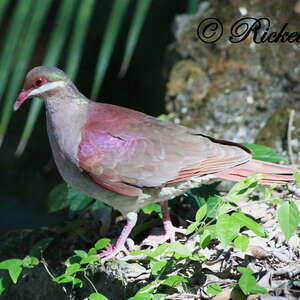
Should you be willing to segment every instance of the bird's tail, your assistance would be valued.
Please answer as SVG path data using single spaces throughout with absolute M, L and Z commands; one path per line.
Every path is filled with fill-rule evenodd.
M 283 165 L 255 160 L 252 159 L 246 163 L 229 169 L 225 171 L 216 174 L 219 178 L 224 179 L 235 181 L 239 181 L 248 176 L 254 173 L 259 173 L 263 175 L 263 180 L 262 178 L 261 183 L 290 183 L 294 181 L 293 174 L 297 172 L 295 168 Z

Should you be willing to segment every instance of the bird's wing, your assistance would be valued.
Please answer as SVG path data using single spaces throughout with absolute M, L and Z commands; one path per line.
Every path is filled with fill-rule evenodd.
M 135 196 L 141 192 L 140 187 L 158 187 L 166 184 L 185 180 L 190 177 L 216 173 L 243 163 L 249 160 L 251 156 L 243 147 L 235 144 L 216 140 L 185 127 L 162 121 L 135 111 L 113 105 L 92 103 L 89 109 L 87 121 L 82 129 L 82 137 L 78 152 L 79 166 L 98 184 L 108 189 L 121 194 Z

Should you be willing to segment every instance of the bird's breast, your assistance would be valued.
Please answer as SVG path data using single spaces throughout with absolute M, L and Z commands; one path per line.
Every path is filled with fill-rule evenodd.
M 87 108 L 84 106 L 79 108 L 77 104 L 70 103 L 64 108 L 62 103 L 60 107 L 50 111 L 47 107 L 47 112 L 48 134 L 53 136 L 59 148 L 54 151 L 60 151 L 60 154 L 73 162 L 77 166 L 79 166 L 77 155 L 80 142 L 81 142 L 81 129 L 84 125 L 86 118 L 87 112 Z

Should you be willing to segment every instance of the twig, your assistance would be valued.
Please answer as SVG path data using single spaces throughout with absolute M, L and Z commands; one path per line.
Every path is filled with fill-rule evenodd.
M 43 265 L 46 271 L 53 281 L 54 278 L 55 280 L 55 277 L 50 271 L 48 267 L 48 265 L 43 256 L 42 256 L 40 261 Z M 68 297 L 69 299 L 73 299 L 74 298 L 70 296 L 67 291 L 65 287 L 63 286 L 61 286 L 63 290 Z
M 288 128 L 287 135 L 288 151 L 289 155 L 292 165 L 296 164 L 295 163 L 294 154 L 293 155 L 292 144 L 292 132 L 294 128 L 293 127 L 294 118 L 295 114 L 295 110 L 291 108 L 289 116 Z
M 92 281 L 90 280 L 85 271 L 84 273 L 83 273 L 85 278 L 89 283 L 92 287 L 96 293 L 99 293 Z

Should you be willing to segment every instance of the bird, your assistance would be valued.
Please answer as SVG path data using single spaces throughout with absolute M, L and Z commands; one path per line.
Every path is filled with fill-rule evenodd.
M 193 188 L 214 179 L 225 179 L 237 182 L 256 172 L 263 174 L 262 183 L 293 183 L 293 173 L 297 170 L 288 166 L 254 160 L 249 149 L 241 144 L 213 138 L 201 131 L 158 119 L 146 114 L 124 107 L 90 100 L 82 94 L 62 70 L 51 66 L 39 66 L 30 70 L 25 77 L 23 89 L 13 106 L 16 111 L 28 98 L 37 97 L 45 102 L 46 109 L 47 131 L 54 159 L 60 174 L 67 184 L 84 193 L 111 206 L 120 212 L 126 218 L 127 222 L 115 244 L 109 244 L 107 249 L 96 255 L 104 261 L 115 257 L 120 252 L 128 253 L 125 244 L 130 233 L 136 224 L 138 210 L 149 203 L 159 202 L 162 208 L 164 233 L 156 236 L 150 236 L 148 240 L 158 244 L 168 241 L 175 242 L 175 233 L 182 230 L 173 226 L 169 214 L 167 201 L 185 193 L 188 189 Z

